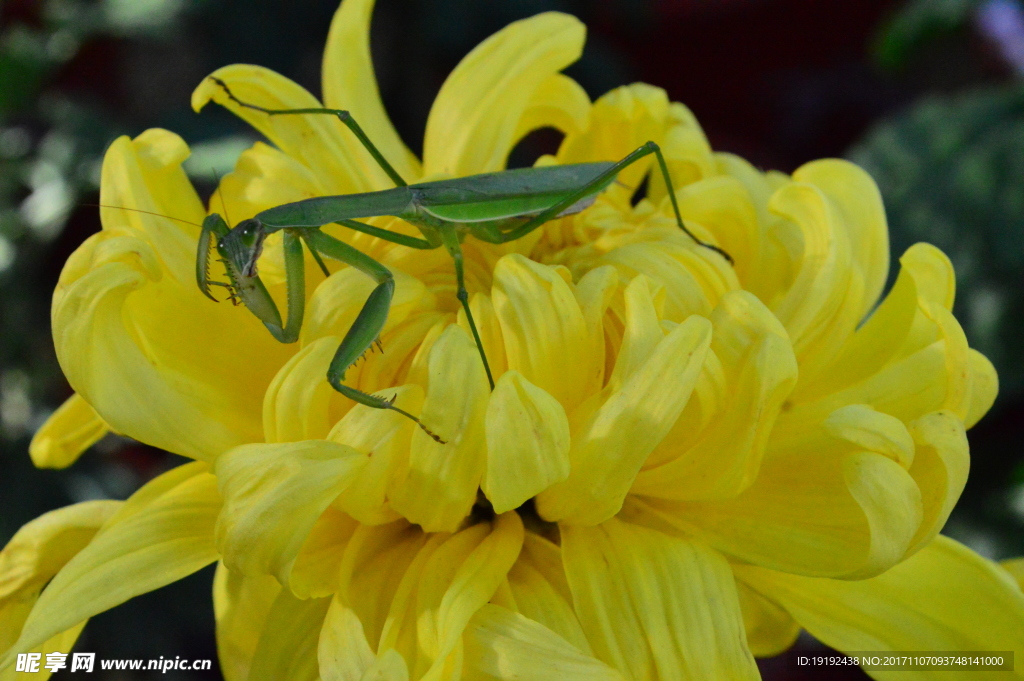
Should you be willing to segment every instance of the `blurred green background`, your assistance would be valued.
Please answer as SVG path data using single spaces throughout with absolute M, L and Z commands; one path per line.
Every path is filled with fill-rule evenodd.
M 1024 7 L 1015 0 L 583 0 L 379 0 L 373 21 L 372 44 L 383 99 L 403 138 L 417 153 L 431 102 L 449 70 L 476 44 L 511 21 L 553 8 L 575 14 L 590 27 L 585 57 L 568 71 L 594 98 L 616 86 L 640 80 L 661 86 L 694 110 L 716 149 L 739 153 L 761 167 L 790 171 L 814 157 L 847 156 L 872 172 L 887 203 L 894 259 L 916 240 L 933 242 L 951 256 L 959 276 L 956 312 L 971 342 L 995 363 L 1003 386 L 995 409 L 972 431 L 972 477 L 945 531 L 993 559 L 1024 554 L 1024 396 L 1024 132 Z M 103 150 L 116 136 L 164 126 L 181 134 L 194 149 L 187 168 L 204 196 L 255 138 L 251 130 L 214 106 L 196 116 L 189 107 L 189 94 L 206 74 L 225 63 L 246 62 L 272 67 L 318 94 L 320 58 L 336 0 L 6 0 L 0 7 L 0 541 L 4 542 L 25 522 L 54 507 L 93 498 L 122 498 L 181 459 L 123 438 L 108 436 L 67 471 L 35 471 L 26 453 L 31 434 L 71 392 L 56 363 L 49 331 L 49 299 L 63 263 L 82 240 L 98 229 L 98 179 Z M 215 657 L 210 591 L 211 569 L 93 619 L 77 647 L 103 658 Z M 794 666 L 791 654 L 761 662 L 765 679 L 866 678 L 859 670 L 843 669 L 826 678 Z M 516 160 L 525 164 L 558 142 L 539 134 L 518 149 Z M 170 672 L 162 678 L 221 678 L 214 672 Z M 798 650 L 820 649 L 811 639 L 800 639 Z M 118 679 L 150 678 L 120 671 Z

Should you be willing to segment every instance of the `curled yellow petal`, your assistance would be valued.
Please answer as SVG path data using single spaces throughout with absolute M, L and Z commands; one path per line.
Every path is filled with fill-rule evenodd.
M 584 89 L 574 80 L 560 73 L 556 73 L 544 80 L 534 93 L 519 123 L 513 139 L 520 139 L 531 131 L 544 127 L 553 127 L 567 134 L 581 131 L 586 127 L 591 106 L 589 97 Z
M 225 502 L 217 522 L 217 544 L 227 567 L 247 575 L 270 574 L 277 576 L 282 584 L 288 584 L 291 571 L 300 550 L 317 520 L 341 491 L 351 484 L 359 468 L 366 465 L 366 457 L 350 447 L 326 441 L 312 440 L 293 443 L 244 445 L 221 455 L 216 464 L 217 480 Z
M 544 519 L 592 525 L 600 523 L 617 513 L 643 462 L 670 430 L 687 402 L 703 363 L 711 340 L 711 324 L 702 317 L 693 316 L 677 326 L 657 344 L 647 361 L 627 379 L 621 388 L 610 394 L 573 436 L 570 452 L 572 470 L 568 479 L 549 488 L 537 496 L 537 508 Z
M 239 443 L 262 440 L 259 404 L 274 371 L 294 351 L 273 340 L 255 317 L 243 308 L 213 303 L 202 296 L 195 283 L 195 251 L 198 227 L 136 212 L 103 209 L 104 231 L 88 239 L 67 262 L 53 297 L 52 323 L 56 352 L 70 383 L 112 429 L 151 445 L 194 458 L 209 459 Z M 134 140 L 123 138 L 112 144 L 103 162 L 115 177 L 109 182 L 117 196 L 103 201 L 189 219 L 191 211 L 184 195 L 190 192 L 199 214 L 192 221 L 202 220 L 201 207 L 190 186 L 186 193 L 175 178 L 188 185 L 180 166 L 185 143 L 169 133 L 145 134 Z M 134 179 L 116 180 L 123 174 Z
M 468 335 L 457 325 L 450 325 L 434 344 L 429 356 L 429 383 L 419 420 L 445 442 L 438 442 L 421 429 L 414 430 L 407 460 L 398 466 L 390 494 L 392 507 L 410 521 L 421 525 L 426 531 L 454 531 L 470 511 L 486 466 L 485 437 L 485 417 L 488 392 L 486 377 L 476 346 Z
M 754 657 L 775 657 L 791 647 L 799 635 L 800 627 L 784 609 L 738 579 L 736 583 L 738 597 L 746 631 L 747 642 Z
M 34 435 L 29 447 L 29 454 L 37 468 L 65 468 L 75 462 L 81 454 L 110 431 L 109 427 L 88 403 L 80 395 L 76 394 L 67 399 L 47 420 Z
M 268 443 L 288 442 L 324 438 L 330 430 L 330 406 L 337 393 L 326 380 L 328 367 L 341 341 L 336 336 L 327 336 L 317 339 L 304 347 L 282 366 L 268 388 L 263 402 L 263 423 L 265 439 Z
M 318 640 L 331 599 L 321 598 L 298 599 L 287 589 L 282 589 L 269 609 L 250 669 L 248 681 L 278 681 L 282 679 L 312 681 L 318 678 Z
M 368 456 L 368 463 L 360 469 L 354 482 L 335 500 L 334 505 L 364 523 L 377 525 L 393 521 L 400 517 L 391 508 L 387 498 L 387 492 L 398 469 L 407 454 L 415 426 L 408 418 L 392 410 L 375 409 L 364 405 L 356 405 L 333 428 L 327 439 L 350 447 Z M 397 407 L 413 414 L 422 412 L 423 392 L 419 385 L 408 385 L 388 391 Z
M 237 98 L 247 103 L 271 109 L 320 108 L 320 103 L 310 93 L 294 82 L 264 67 L 242 64 L 235 64 L 218 69 L 200 83 L 192 95 L 192 108 L 198 112 L 211 100 L 228 109 L 258 130 L 278 148 L 313 171 L 319 183 L 319 195 L 343 194 L 378 190 L 387 187 L 375 185 L 375 176 L 365 174 L 359 159 L 352 154 L 344 137 L 353 135 L 334 115 L 288 115 L 274 116 L 237 105 L 212 78 L 217 78 L 226 83 Z
M 595 527 L 562 527 L 563 554 L 568 580 L 580 620 L 593 647 L 595 656 L 630 678 L 759 679 L 758 669 L 746 644 L 739 603 L 730 566 L 721 555 L 699 543 L 673 537 L 648 528 L 613 519 Z
M 582 398 L 599 362 L 603 363 L 603 357 L 597 357 L 587 335 L 587 326 L 580 307 L 569 286 L 555 270 L 517 255 L 509 255 L 499 260 L 494 272 L 493 304 L 500 323 L 509 369 L 517 370 L 528 380 L 553 396 L 570 412 Z
M 213 602 L 216 625 L 218 659 L 221 671 L 227 681 L 244 681 L 248 678 L 253 658 L 270 609 L 281 590 L 281 586 L 274 577 L 267 575 L 247 577 L 237 572 L 230 571 L 220 562 L 215 573 L 213 588 Z
M 509 152 L 517 140 L 514 136 L 535 92 L 553 75 L 580 57 L 586 28 L 577 19 L 566 14 L 547 12 L 509 25 L 479 45 L 463 59 L 446 80 L 435 100 L 428 118 L 424 142 L 424 175 L 442 173 L 457 177 L 503 169 Z
M 945 524 L 966 483 L 969 469 L 969 446 L 963 424 L 957 416 L 947 411 L 939 411 L 924 416 L 909 424 L 909 432 L 913 439 L 916 449 L 913 465 L 908 469 L 922 493 L 923 517 L 920 527 L 908 549 L 908 554 L 914 552 L 931 541 Z
M 392 602 L 377 654 L 392 648 L 398 650 L 409 664 L 412 678 L 448 678 L 441 673 L 460 657 L 463 632 L 474 614 L 489 601 L 505 578 L 521 549 L 524 535 L 523 525 L 516 513 L 505 513 L 489 523 L 479 523 L 453 535 L 436 535 L 427 542 L 407 570 Z
M 585 654 L 544 626 L 510 610 L 492 605 L 485 605 L 474 617 L 467 631 L 466 661 L 472 670 L 503 681 L 556 678 L 574 681 L 624 681 L 624 675 L 593 657 Z
M 751 566 L 735 566 L 738 577 L 785 607 L 804 628 L 826 644 L 841 651 L 998 651 L 1013 650 L 1017 659 L 1024 653 L 1024 594 L 1006 571 L 949 538 L 939 536 L 917 554 L 875 578 L 857 581 L 817 579 L 767 570 Z M 978 671 L 947 670 L 915 673 L 919 678 L 969 680 L 980 678 Z M 872 671 L 874 678 L 896 680 L 906 672 Z M 1010 677 L 1021 678 L 1019 670 Z
M 857 450 L 834 456 L 822 456 L 819 452 L 775 454 L 766 457 L 756 482 L 733 500 L 701 502 L 678 502 L 649 498 L 642 502 L 658 512 L 665 521 L 695 535 L 721 551 L 748 562 L 800 574 L 853 578 L 877 574 L 903 558 L 920 526 L 923 516 L 921 491 L 909 473 L 891 458 L 871 452 Z
M 823 191 L 840 214 L 848 237 L 852 255 L 851 262 L 860 272 L 864 282 L 862 299 L 849 302 L 855 309 L 855 314 L 862 317 L 870 310 L 881 294 L 889 270 L 889 250 L 888 229 L 881 196 L 876 184 L 867 172 L 850 162 L 839 159 L 824 159 L 803 165 L 793 173 L 793 181 L 811 184 Z
M 0 651 L 7 651 L 16 641 L 43 587 L 56 574 L 83 548 L 88 544 L 102 525 L 123 505 L 119 501 L 92 501 L 77 504 L 46 513 L 20 528 L 0 553 Z
M 323 98 L 325 106 L 349 111 L 368 137 L 403 178 L 408 182 L 415 182 L 421 175 L 419 162 L 403 143 L 390 121 L 382 102 L 374 73 L 369 44 L 369 29 L 374 0 L 345 0 L 337 10 L 332 21 L 323 56 L 322 69 Z M 358 142 L 354 136 L 347 135 L 343 138 L 353 157 L 357 159 L 364 173 L 373 180 L 375 188 L 384 189 L 393 186 L 393 182 Z
M 759 471 L 766 443 L 783 402 L 796 382 L 796 361 L 784 330 L 767 308 L 748 292 L 732 292 L 725 295 L 711 317 L 713 330 L 710 353 L 718 364 L 706 363 L 703 378 L 711 384 L 719 366 L 726 383 L 721 389 L 727 397 L 721 402 L 711 398 L 691 412 L 689 406 L 651 456 L 652 462 L 637 476 L 632 493 L 671 499 L 724 499 L 734 497 L 753 483 Z M 696 394 L 699 400 L 704 392 L 698 390 Z
M 130 499 L 103 527 L 101 531 L 55 575 L 43 592 L 28 618 L 17 642 L 0 661 L 0 670 L 13 661 L 14 654 L 31 648 L 95 615 L 138 595 L 178 580 L 215 561 L 218 557 L 213 542 L 213 526 L 220 504 L 215 477 L 208 473 L 206 465 L 195 463 L 163 474 L 178 483 L 164 491 L 165 483 L 159 477 L 137 492 L 147 503 L 132 506 Z M 150 486 L 163 492 L 153 498 Z
M 993 404 L 998 393 L 998 377 L 992 364 L 984 355 L 971 348 L 969 357 L 971 376 L 971 399 L 964 420 L 965 428 L 970 429 L 986 414 Z
M 481 488 L 490 501 L 496 513 L 503 513 L 514 509 L 554 483 L 564 480 L 569 474 L 569 424 L 563 408 L 551 395 L 531 383 L 516 371 L 509 371 L 498 380 L 488 402 L 486 418 L 487 466 Z

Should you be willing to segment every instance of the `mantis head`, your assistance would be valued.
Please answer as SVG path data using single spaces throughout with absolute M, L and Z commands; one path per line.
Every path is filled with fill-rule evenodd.
M 262 223 L 255 219 L 248 219 L 241 222 L 219 239 L 216 246 L 219 253 L 228 263 L 234 274 L 239 274 L 244 277 L 254 277 L 257 273 L 257 261 L 262 252 L 266 233 Z

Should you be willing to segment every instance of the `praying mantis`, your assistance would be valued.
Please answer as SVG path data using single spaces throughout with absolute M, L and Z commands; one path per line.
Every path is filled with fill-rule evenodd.
M 377 283 L 328 365 L 327 380 L 335 390 L 356 402 L 373 408 L 394 410 L 417 423 L 435 442 L 446 443 L 415 417 L 384 397 L 369 394 L 344 384 L 346 371 L 373 346 L 385 325 L 395 285 L 392 273 L 382 264 L 349 245 L 321 231 L 321 227 L 333 223 L 414 249 L 445 248 L 453 259 L 459 301 L 464 311 L 492 391 L 495 383 L 468 301 L 461 244 L 467 236 L 496 245 L 520 239 L 550 220 L 585 210 L 615 179 L 620 170 L 654 153 L 666 186 L 678 227 L 699 245 L 732 262 L 730 255 L 715 245 L 703 242 L 687 229 L 681 217 L 666 161 L 659 146 L 650 140 L 617 162 L 595 162 L 508 170 L 440 181 L 408 184 L 387 161 L 348 111 L 323 108 L 271 109 L 239 100 L 221 78 L 209 77 L 239 106 L 269 115 L 334 115 L 350 130 L 396 186 L 391 189 L 365 193 L 312 198 L 269 208 L 231 228 L 219 214 L 211 213 L 201 226 L 196 263 L 196 279 L 201 292 L 216 302 L 210 286 L 226 286 L 233 302 L 242 302 L 282 344 L 298 340 L 305 306 L 304 244 L 325 274 L 329 276 L 323 256 L 356 268 Z M 258 273 L 257 263 L 267 236 L 282 230 L 288 306 L 286 323 Z M 410 236 L 356 221 L 375 216 L 397 216 L 418 228 L 423 238 Z M 227 272 L 228 283 L 210 280 L 209 259 L 213 240 Z

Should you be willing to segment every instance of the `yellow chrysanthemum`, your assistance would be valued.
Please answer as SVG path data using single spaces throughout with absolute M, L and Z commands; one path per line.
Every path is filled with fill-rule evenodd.
M 334 19 L 323 64 L 325 105 L 349 109 L 404 178 L 419 180 L 500 170 L 516 141 L 535 127 L 554 126 L 567 135 L 553 164 L 618 159 L 648 139 L 664 147 L 688 227 L 733 254 L 736 268 L 691 241 L 671 220 L 664 186 L 652 178 L 648 199 L 632 208 L 629 197 L 648 168 L 630 167 L 596 205 L 502 248 L 467 240 L 468 286 L 496 383 L 492 393 L 455 297 L 451 259 L 442 251 L 415 251 L 337 228 L 326 229 L 392 268 L 398 283 L 382 346 L 345 378 L 367 393 L 385 389 L 447 441 L 439 444 L 399 415 L 346 402 L 324 379 L 329 360 L 373 285 L 354 269 L 337 269 L 324 281 L 310 262 L 307 314 L 298 345 L 279 345 L 245 308 L 210 304 L 193 282 L 197 227 L 136 212 L 104 210 L 104 228 L 70 258 L 54 296 L 53 325 L 58 356 L 77 394 L 39 433 L 31 452 L 38 465 L 64 466 L 108 428 L 198 460 L 158 477 L 125 502 L 72 506 L 29 523 L 0 555 L 0 651 L 68 649 L 88 617 L 221 559 L 214 590 L 221 664 L 227 679 L 757 679 L 753 658 L 788 648 L 801 627 L 841 650 L 1012 650 L 1024 655 L 1024 593 L 1008 571 L 937 534 L 964 486 L 969 461 L 964 431 L 992 406 L 997 380 L 988 360 L 970 349 L 952 314 L 953 271 L 941 251 L 921 244 L 905 253 L 896 285 L 876 308 L 889 267 L 885 217 L 874 183 L 854 165 L 834 160 L 810 163 L 791 175 L 759 172 L 737 157 L 712 152 L 691 113 L 656 88 L 634 84 L 593 102 L 561 70 L 579 56 L 585 31 L 572 17 L 548 13 L 509 26 L 474 50 L 445 82 L 428 120 L 422 167 L 391 128 L 377 93 L 367 46 L 372 0 L 346 0 Z M 250 122 L 275 145 L 256 144 L 223 182 L 212 206 L 239 221 L 269 207 L 308 197 L 388 188 L 389 180 L 341 124 L 326 116 L 271 117 L 233 107 L 208 80 L 193 95 L 197 109 L 213 98 Z M 101 201 L 200 222 L 205 212 L 180 168 L 187 147 L 173 134 L 155 130 L 113 144 L 105 159 Z M 215 73 L 243 100 L 274 108 L 312 107 L 317 100 L 293 83 L 256 66 L 232 66 Z M 279 300 L 284 288 L 280 252 L 270 240 L 260 270 Z M 382 217 L 375 224 L 413 234 L 401 221 Z M 974 674 L 943 671 L 943 680 Z

